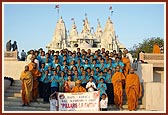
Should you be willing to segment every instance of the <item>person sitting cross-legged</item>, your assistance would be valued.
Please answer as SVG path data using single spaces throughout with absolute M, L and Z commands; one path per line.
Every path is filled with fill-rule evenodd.
M 72 92 L 86 92 L 86 89 L 85 88 L 81 86 L 81 81 L 79 80 L 76 81 L 76 86 L 73 87 L 71 91 Z

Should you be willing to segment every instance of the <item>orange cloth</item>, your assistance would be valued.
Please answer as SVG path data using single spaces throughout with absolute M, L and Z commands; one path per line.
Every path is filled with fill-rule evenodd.
M 33 68 L 33 65 L 36 64 L 36 68 L 37 66 L 37 64 L 35 63 L 31 62 L 27 65 L 29 66 L 29 70 L 30 72 Z
M 86 89 L 81 86 L 80 87 L 76 86 L 74 86 L 71 91 L 72 92 L 86 92 Z
M 123 71 L 125 76 L 127 76 L 127 74 L 128 74 L 131 67 L 130 61 L 127 57 L 123 57 L 122 60 L 123 64 L 124 62 L 124 67 Z
M 38 79 L 41 75 L 40 71 L 37 69 L 32 69 L 31 71 L 33 78 L 33 85 L 32 94 L 32 98 L 35 102 L 37 100 L 38 94 Z
M 160 50 L 160 48 L 156 43 L 153 47 L 153 53 L 161 53 Z
M 123 96 L 122 81 L 126 80 L 125 79 L 125 78 L 124 74 L 120 72 L 117 72 L 113 75 L 112 80 L 114 91 L 114 101 L 116 105 L 121 107 L 122 105 L 123 100 Z
M 29 103 L 31 98 L 31 93 L 33 85 L 33 77 L 30 71 L 23 71 L 22 73 L 21 71 L 20 79 L 22 82 L 22 100 L 24 104 L 27 103 Z
M 135 110 L 137 108 L 138 104 L 138 97 L 139 99 L 142 95 L 142 89 L 139 79 L 138 75 L 134 73 L 135 74 L 128 74 L 126 78 L 126 85 L 125 89 L 126 87 L 126 92 L 128 104 L 128 109 L 131 110 Z

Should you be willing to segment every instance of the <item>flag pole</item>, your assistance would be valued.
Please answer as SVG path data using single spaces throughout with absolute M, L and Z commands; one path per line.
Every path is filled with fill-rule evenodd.
M 111 9 L 111 20 L 112 18 L 113 11 Z
M 59 7 L 60 7 L 58 3 L 56 6 L 55 4 L 55 8 L 57 11 L 57 21 L 59 18 Z
M 57 10 L 58 16 L 58 20 L 59 18 L 59 7 Z
M 109 9 L 111 13 L 111 18 L 112 20 L 113 9 L 112 11 L 112 6 L 110 6 Z

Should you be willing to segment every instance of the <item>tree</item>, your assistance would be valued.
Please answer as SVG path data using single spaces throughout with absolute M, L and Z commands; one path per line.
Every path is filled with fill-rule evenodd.
M 134 58 L 138 58 L 139 52 L 144 51 L 142 52 L 148 53 L 152 53 L 153 51 L 153 46 L 155 42 L 157 42 L 159 46 L 164 45 L 164 39 L 159 37 L 151 37 L 153 38 L 144 39 L 142 43 L 139 43 L 137 46 L 136 44 L 131 48 L 130 49 L 130 54 L 131 52 Z

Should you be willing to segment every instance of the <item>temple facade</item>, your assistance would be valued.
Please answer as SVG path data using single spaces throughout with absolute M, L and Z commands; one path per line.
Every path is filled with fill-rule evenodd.
M 97 27 L 95 33 L 93 27 L 90 27 L 90 24 L 87 17 L 86 16 L 84 21 L 83 19 L 83 27 L 81 32 L 79 34 L 77 28 L 77 27 L 74 20 L 72 26 L 69 32 L 69 35 L 67 35 L 67 32 L 65 24 L 61 16 L 60 18 L 57 22 L 53 37 L 51 43 L 50 43 L 45 47 L 49 50 L 58 50 L 62 49 L 67 48 L 70 50 L 73 50 L 79 47 L 79 48 L 84 49 L 97 49 L 104 48 L 107 50 L 114 50 L 118 51 L 123 49 L 125 48 L 119 41 L 118 37 L 117 37 L 115 32 L 113 23 L 110 18 L 110 17 L 108 18 L 105 26 L 103 31 L 99 20 L 97 20 Z

